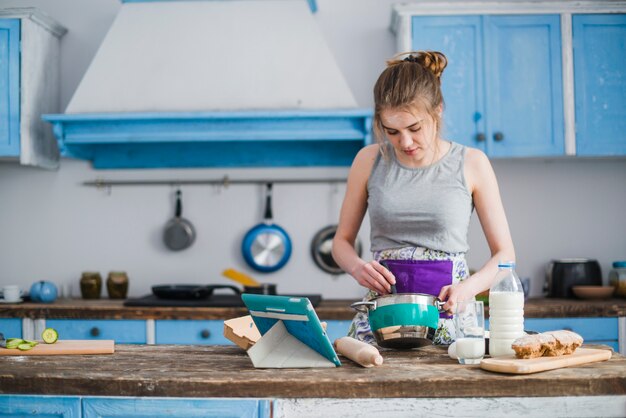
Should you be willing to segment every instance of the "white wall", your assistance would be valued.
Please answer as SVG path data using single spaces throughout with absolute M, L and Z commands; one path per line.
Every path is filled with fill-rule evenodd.
M 262 188 L 258 186 L 233 186 L 227 189 L 209 186 L 183 187 L 184 215 L 197 227 L 198 237 L 192 248 L 180 253 L 168 252 L 160 242 L 162 227 L 172 215 L 172 189 L 167 186 L 113 188 L 112 192 L 81 186 L 82 182 L 102 177 L 109 179 L 161 179 L 243 177 L 343 176 L 346 169 L 220 170 L 131 170 L 97 171 L 82 161 L 63 160 L 60 171 L 52 172 L 3 163 L 0 167 L 0 284 L 17 283 L 27 289 L 33 281 L 44 279 L 70 285 L 77 296 L 80 273 L 86 270 L 100 271 L 104 277 L 109 270 L 127 270 L 131 281 L 130 295 L 137 296 L 149 293 L 151 285 L 163 283 L 229 283 L 219 274 L 224 268 L 234 267 L 252 274 L 261 281 L 278 283 L 280 292 L 321 293 L 328 298 L 357 298 L 363 293 L 349 276 L 328 276 L 315 266 L 309 254 L 310 240 L 319 228 L 335 222 L 345 185 L 275 185 L 275 220 L 290 233 L 295 251 L 286 267 L 273 274 L 265 275 L 247 269 L 239 252 L 240 239 L 247 230 L 262 218 Z M 605 280 L 612 261 L 626 258 L 626 159 L 559 159 L 555 160 L 495 160 L 494 164 L 517 251 L 519 275 L 532 277 L 532 295 L 540 295 L 545 264 L 552 258 L 573 257 L 596 257 L 602 265 Z M 316 18 L 360 106 L 371 106 L 371 88 L 386 59 L 394 54 L 394 38 L 388 30 L 391 0 L 318 0 L 319 9 Z M 62 105 L 66 106 L 119 7 L 118 0 L 0 0 L 0 6 L 37 6 L 70 29 L 62 41 Z M 478 268 L 488 258 L 488 250 L 477 220 L 473 219 L 470 229 L 469 267 Z M 365 247 L 369 247 L 369 224 L 366 220 L 360 235 Z

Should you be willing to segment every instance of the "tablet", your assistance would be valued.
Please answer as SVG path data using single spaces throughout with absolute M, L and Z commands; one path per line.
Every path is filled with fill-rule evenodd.
M 300 341 L 326 358 L 337 366 L 341 365 L 338 357 L 309 299 L 305 297 L 275 296 L 271 295 L 247 294 L 243 293 L 241 297 L 261 335 L 263 335 L 271 329 L 277 321 L 282 320 L 288 332 Z

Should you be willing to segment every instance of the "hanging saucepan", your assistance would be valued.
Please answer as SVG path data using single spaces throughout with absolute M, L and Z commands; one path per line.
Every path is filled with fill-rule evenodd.
M 332 242 L 337 230 L 337 225 L 331 225 L 321 229 L 316 233 L 311 242 L 311 255 L 316 265 L 325 272 L 336 275 L 343 274 L 344 272 L 337 264 L 333 258 L 332 253 Z M 357 237 L 355 244 L 355 249 L 360 258 L 362 254 L 362 246 L 360 241 Z
M 196 234 L 193 225 L 186 219 L 182 217 L 182 209 L 181 192 L 179 188 L 176 192 L 176 200 L 175 217 L 166 224 L 163 234 L 163 239 L 165 244 L 170 250 L 179 251 L 187 248 L 194 242 Z
M 272 191 L 272 183 L 268 183 L 266 187 L 266 203 L 264 221 L 251 229 L 245 234 L 242 243 L 242 253 L 245 260 L 249 266 L 258 271 L 263 272 L 273 272 L 283 267 L 287 262 L 290 257 L 292 248 L 291 241 L 285 230 L 281 227 L 273 223 L 272 209 L 271 205 Z

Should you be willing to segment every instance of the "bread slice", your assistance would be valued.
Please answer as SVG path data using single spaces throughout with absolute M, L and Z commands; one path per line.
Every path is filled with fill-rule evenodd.
M 512 343 L 512 347 L 515 352 L 517 358 L 527 359 L 545 356 L 558 356 L 573 353 L 578 347 L 582 345 L 583 340 L 581 336 L 573 332 L 564 330 L 560 330 L 525 336 L 517 339 Z
M 578 334 L 571 331 L 563 330 L 557 331 L 551 331 L 544 333 L 553 336 L 557 343 L 554 349 L 547 351 L 545 355 L 552 356 L 566 355 L 574 352 L 577 348 L 581 346 L 583 342 L 583 338 Z

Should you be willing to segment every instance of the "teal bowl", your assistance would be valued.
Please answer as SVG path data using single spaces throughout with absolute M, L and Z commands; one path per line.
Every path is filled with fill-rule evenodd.
M 434 296 L 426 294 L 414 293 L 405 293 L 403 294 L 393 294 L 380 296 L 370 301 L 352 303 L 351 307 L 360 312 L 367 313 L 370 326 L 378 345 L 385 348 L 404 349 L 418 348 L 432 344 L 434 335 L 437 328 L 440 313 L 444 303 Z

